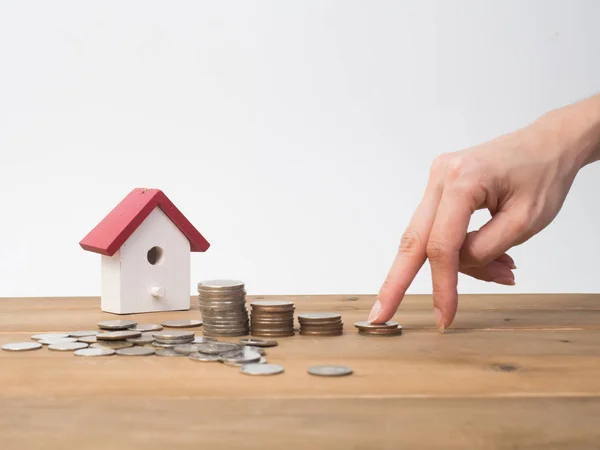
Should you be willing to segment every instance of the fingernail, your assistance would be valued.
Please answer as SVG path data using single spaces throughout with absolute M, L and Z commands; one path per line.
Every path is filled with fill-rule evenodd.
M 367 322 L 371 323 L 376 320 L 377 320 L 381 312 L 381 304 L 379 300 L 377 300 L 373 306 L 368 317 Z
M 436 307 L 434 307 L 434 309 L 436 325 L 440 333 L 444 333 L 445 328 L 442 314 L 441 310 Z
M 517 269 L 517 266 L 513 263 L 514 264 L 509 264 L 509 268 L 513 270 Z
M 514 286 L 515 284 L 515 280 L 511 278 L 505 277 L 500 277 L 493 280 L 493 281 L 498 284 L 510 286 Z

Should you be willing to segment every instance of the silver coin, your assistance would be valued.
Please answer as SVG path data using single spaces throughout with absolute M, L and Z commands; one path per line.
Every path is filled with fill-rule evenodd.
M 163 349 L 167 349 L 176 347 L 178 345 L 182 345 L 180 344 L 164 344 L 156 341 L 151 344 L 154 347 Z
M 273 347 L 278 345 L 277 341 L 273 340 L 269 340 L 257 339 L 248 338 L 250 339 L 241 339 L 240 342 L 243 345 L 247 345 L 257 347 Z
M 215 279 L 211 280 L 206 280 L 197 284 L 198 290 L 229 290 L 242 289 L 245 285 L 243 281 L 227 279 Z
M 15 343 L 8 343 L 1 346 L 2 350 L 19 352 L 20 351 L 27 351 L 36 350 L 42 348 L 42 344 L 38 342 L 17 342 Z
M 156 340 L 152 343 L 155 343 L 167 346 L 171 346 L 187 344 L 193 343 L 193 339 L 184 339 L 170 340 L 166 340 L 154 339 Z
M 115 350 L 108 348 L 84 348 L 73 351 L 75 352 L 73 353 L 77 356 L 94 357 L 99 356 L 109 356 L 115 354 Z
M 219 359 L 218 355 L 214 355 L 201 353 L 197 352 L 193 352 L 188 355 L 189 359 L 196 361 L 205 362 L 214 362 L 219 361 Z
M 88 344 L 80 342 L 69 342 L 61 343 L 57 342 L 52 344 L 48 345 L 48 349 L 54 351 L 70 351 L 82 349 L 88 347 Z
M 134 327 L 129 329 L 132 331 L 139 331 L 143 333 L 146 332 L 159 331 L 163 329 L 162 325 L 156 324 L 138 324 Z
M 264 348 L 253 346 L 252 346 L 247 345 L 242 348 L 245 350 L 250 350 L 255 352 L 261 355 L 261 356 L 265 356 L 266 354 L 266 350 L 265 352 Z
M 194 338 L 193 343 L 195 344 L 211 342 L 215 342 L 217 341 L 215 338 L 206 336 L 198 336 Z
M 117 355 L 128 356 L 149 356 L 154 354 L 156 350 L 152 348 L 137 346 L 133 347 L 124 348 L 116 350 Z
M 294 307 L 294 303 L 289 301 L 277 300 L 263 300 L 261 301 L 254 301 L 250 302 L 251 306 L 259 308 L 264 307 L 287 308 Z
M 202 320 L 188 319 L 190 320 L 175 320 L 165 321 L 160 324 L 164 327 L 175 328 L 180 328 L 197 327 L 202 325 Z
M 135 338 L 131 338 L 127 339 L 127 341 L 132 343 L 135 345 L 142 346 L 148 344 L 150 344 L 156 340 L 153 336 L 145 336 L 140 336 Z
M 169 348 L 164 348 L 166 349 L 161 349 L 156 351 L 156 356 L 177 357 L 185 357 L 186 355 L 179 353 L 175 352 L 173 349 Z
M 126 331 L 111 331 L 98 333 L 96 336 L 97 341 L 104 341 L 108 340 L 112 341 L 117 340 L 127 340 L 125 339 L 140 337 L 142 332 L 136 331 L 132 331 L 128 330 Z
M 240 363 L 232 362 L 222 361 L 222 364 L 233 367 L 241 367 L 247 364 L 267 364 L 268 362 L 264 356 L 262 357 L 261 357 L 259 361 L 257 361 L 250 363 Z
M 271 375 L 280 374 L 284 372 L 284 368 L 282 366 L 275 364 L 265 364 L 256 363 L 252 364 L 246 364 L 241 367 L 240 372 L 249 375 Z
M 39 340 L 38 342 L 43 345 L 49 345 L 55 343 L 75 342 L 79 340 L 78 339 L 70 337 L 70 338 L 49 339 Z
M 316 321 L 325 320 L 337 319 L 341 319 L 342 315 L 338 313 L 328 312 L 317 312 L 313 313 L 304 313 L 298 314 L 298 320 Z
M 186 339 L 185 338 L 193 339 L 195 336 L 194 332 L 179 330 L 163 330 L 153 333 L 154 337 L 158 340 Z
M 239 350 L 240 348 L 238 345 L 229 343 L 219 342 L 210 342 L 205 344 L 198 344 L 197 343 L 198 347 L 197 351 L 201 353 L 208 354 L 216 355 L 230 351 Z
M 176 352 L 188 355 L 195 352 L 198 352 L 199 346 L 203 344 L 184 344 L 182 345 L 178 345 L 173 348 Z
M 219 354 L 219 358 L 221 362 L 244 363 L 250 363 L 259 361 L 262 356 L 258 353 L 246 348 L 242 350 L 236 350 Z
M 343 366 L 327 365 L 320 365 L 316 366 L 309 367 L 308 372 L 309 374 L 317 376 L 336 377 L 349 375 L 353 373 L 352 369 L 348 367 Z
M 70 335 L 63 333 L 43 333 L 41 334 L 35 334 L 31 336 L 32 339 L 37 340 L 46 340 L 51 339 L 68 338 L 69 336 Z
M 123 348 L 132 347 L 134 346 L 134 344 L 126 341 L 101 341 L 94 343 L 90 344 L 90 347 L 95 348 L 102 348 L 119 349 Z
M 81 337 L 77 339 L 80 342 L 82 342 L 90 344 L 98 342 L 97 341 L 95 334 L 94 336 L 87 336 Z
M 246 336 L 250 334 L 249 331 L 227 331 L 215 332 L 205 331 L 205 335 L 215 337 L 233 337 Z
M 383 324 L 372 324 L 368 322 L 364 321 L 359 321 L 354 324 L 356 328 L 368 330 L 375 329 L 396 328 L 400 325 L 397 322 L 393 321 L 389 321 Z
M 137 322 L 129 320 L 107 320 L 105 321 L 101 321 L 97 323 L 98 327 L 105 330 L 125 330 L 136 326 Z
M 78 331 L 70 332 L 69 335 L 71 337 L 77 338 L 91 336 L 95 336 L 98 332 L 99 331 L 90 330 L 86 330 L 84 331 Z

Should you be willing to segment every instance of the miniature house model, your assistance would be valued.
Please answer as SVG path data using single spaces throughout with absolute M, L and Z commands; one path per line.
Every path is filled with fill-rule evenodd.
M 79 244 L 85 250 L 101 254 L 101 309 L 106 312 L 121 314 L 179 310 L 188 310 L 190 306 L 190 252 L 205 252 L 209 247 L 209 243 L 183 215 L 161 190 L 137 188 L 128 194 Z

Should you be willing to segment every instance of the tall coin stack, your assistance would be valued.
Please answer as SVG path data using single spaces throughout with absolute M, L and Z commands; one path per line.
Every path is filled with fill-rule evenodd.
M 322 312 L 318 313 L 307 313 L 299 314 L 298 318 L 300 326 L 299 333 L 301 335 L 324 336 L 339 336 L 343 334 L 343 326 L 342 315 L 338 313 L 328 312 Z
M 251 333 L 253 336 L 266 337 L 279 337 L 294 336 L 294 315 L 295 307 L 294 303 L 288 301 L 266 300 L 264 301 L 255 301 L 250 303 L 251 307 Z
M 236 280 L 210 280 L 198 283 L 198 301 L 199 309 L 202 315 L 204 335 L 216 337 L 221 336 L 245 336 L 249 334 L 249 319 L 246 304 L 246 292 L 244 282 Z

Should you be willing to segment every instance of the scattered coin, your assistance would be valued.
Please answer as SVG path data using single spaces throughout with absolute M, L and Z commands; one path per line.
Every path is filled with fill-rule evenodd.
M 198 352 L 198 349 L 201 348 L 201 344 L 181 344 L 183 345 L 178 345 L 173 348 L 176 352 L 188 355 L 192 353 Z
M 159 331 L 163 329 L 162 325 L 156 324 L 138 324 L 134 327 L 129 330 L 135 331 L 139 331 L 143 333 L 146 332 Z
M 130 338 L 126 340 L 132 343 L 135 345 L 142 346 L 148 344 L 150 344 L 156 340 L 153 336 L 145 336 L 142 332 L 142 335 L 138 337 L 134 338 Z
M 192 319 L 188 320 L 175 320 L 165 321 L 160 324 L 164 327 L 175 328 L 179 328 L 198 327 L 202 325 L 203 324 L 202 320 L 197 320 Z
M 15 343 L 9 343 L 2 345 L 2 349 L 6 351 L 16 351 L 14 352 L 27 351 L 36 350 L 42 348 L 42 344 L 38 342 L 19 342 Z
M 164 349 L 171 349 L 177 346 L 182 344 L 164 344 L 160 342 L 155 341 L 150 344 L 154 347 Z
M 179 330 L 164 330 L 153 333 L 156 340 L 159 341 L 169 341 L 185 339 L 190 339 L 192 340 L 196 337 L 194 332 Z
M 239 345 L 221 342 L 210 342 L 205 344 L 198 344 L 198 348 L 197 351 L 201 353 L 207 354 L 216 355 L 230 351 L 238 350 L 240 349 Z
M 217 355 L 206 354 L 197 352 L 193 352 L 188 355 L 188 356 L 191 360 L 203 362 L 214 362 L 219 361 L 219 356 Z
M 133 347 L 123 348 L 116 350 L 117 355 L 130 356 L 149 356 L 154 354 L 156 350 L 152 348 L 137 346 Z
M 221 362 L 239 363 L 249 363 L 256 362 L 260 360 L 261 356 L 260 354 L 251 350 L 244 349 L 242 350 L 236 350 L 219 354 L 219 358 Z
M 214 342 L 218 341 L 215 338 L 206 336 L 198 336 L 194 338 L 193 343 L 197 344 L 200 343 Z
M 266 355 L 266 351 L 261 347 L 251 346 L 247 345 L 242 347 L 243 350 L 250 350 L 255 352 L 261 355 L 261 356 L 265 356 Z
M 343 366 L 325 365 L 320 365 L 316 366 L 313 366 L 308 369 L 308 373 L 316 376 L 335 377 L 344 376 L 352 374 L 353 372 L 351 368 Z
M 134 346 L 134 344 L 126 341 L 101 341 L 94 343 L 90 344 L 90 347 L 95 348 L 102 348 L 119 349 L 123 348 L 132 347 Z
M 77 338 L 90 336 L 94 336 L 99 332 L 97 331 L 91 330 L 87 330 L 85 331 L 80 331 L 70 332 L 69 335 L 71 337 Z
M 278 345 L 277 341 L 273 340 L 255 339 L 249 338 L 251 339 L 241 339 L 240 342 L 243 345 L 247 345 L 257 347 L 273 347 Z
M 136 326 L 138 322 L 127 320 L 107 320 L 105 321 L 101 321 L 97 323 L 98 327 L 105 330 L 125 330 Z
M 115 354 L 115 350 L 108 348 L 84 348 L 73 351 L 75 352 L 73 353 L 77 356 L 94 357 L 99 356 L 109 356 Z
M 43 333 L 41 334 L 36 334 L 31 336 L 32 339 L 37 340 L 46 340 L 51 339 L 68 338 L 69 336 L 70 335 L 63 333 Z
M 175 352 L 173 349 L 169 348 L 164 348 L 166 349 L 160 349 L 155 352 L 156 356 L 175 357 L 182 357 L 187 356 L 183 354 Z
M 82 342 L 90 344 L 98 342 L 97 341 L 97 339 L 95 335 L 93 336 L 87 336 L 81 337 L 77 339 L 80 342 Z
M 249 375 L 271 375 L 280 374 L 284 372 L 284 368 L 282 366 L 274 364 L 265 364 L 256 363 L 252 364 L 246 364 L 241 367 L 240 372 Z
M 48 349 L 54 351 L 70 351 L 82 349 L 88 347 L 88 344 L 80 342 L 67 342 L 63 343 L 57 342 L 52 344 L 48 345 Z
M 79 340 L 78 339 L 69 337 L 69 338 L 50 339 L 46 339 L 40 340 L 38 342 L 43 345 L 49 345 L 55 343 L 75 342 Z
M 97 341 L 105 341 L 109 340 L 111 341 L 118 340 L 122 340 L 139 337 L 141 336 L 141 332 L 137 331 L 132 331 L 128 330 L 126 331 L 111 331 L 98 333 L 96 336 Z

